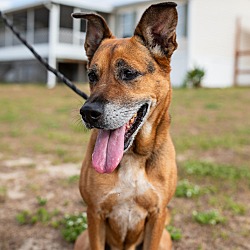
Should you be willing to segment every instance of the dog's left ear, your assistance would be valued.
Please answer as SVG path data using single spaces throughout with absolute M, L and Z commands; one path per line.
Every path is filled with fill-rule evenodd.
M 177 47 L 176 36 L 176 29 L 178 18 L 178 16 L 176 8 L 177 4 L 172 2 L 163 3 L 152 5 L 145 11 L 140 20 L 135 30 L 134 35 L 139 37 L 147 48 L 151 51 L 154 55 L 159 56 L 165 55 L 166 57 L 170 58 L 174 51 Z
M 95 52 L 98 48 L 103 40 L 107 38 L 111 38 L 113 37 L 112 33 L 108 27 L 106 22 L 103 17 L 97 14 L 93 13 L 85 13 L 81 12 L 79 13 L 74 13 L 73 12 L 72 17 L 85 19 L 88 21 L 87 25 L 87 29 L 86 38 L 84 46 L 86 51 L 86 54 L 90 62 Z

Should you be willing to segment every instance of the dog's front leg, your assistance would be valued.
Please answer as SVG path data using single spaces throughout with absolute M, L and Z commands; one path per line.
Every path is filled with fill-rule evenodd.
M 91 209 L 89 206 L 87 211 L 88 225 L 88 231 L 89 235 L 90 249 L 93 250 L 104 250 L 105 246 L 105 226 L 104 221 L 99 214 L 95 213 L 94 209 Z
M 145 235 L 144 237 L 143 250 L 158 250 L 159 248 L 160 243 L 165 224 L 166 214 L 166 210 L 164 209 L 161 211 L 152 213 L 149 218 L 146 224 Z M 165 250 L 171 250 L 166 248 Z

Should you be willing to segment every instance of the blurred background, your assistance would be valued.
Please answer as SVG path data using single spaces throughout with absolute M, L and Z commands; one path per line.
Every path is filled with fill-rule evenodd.
M 178 5 L 179 20 L 177 29 L 178 49 L 172 58 L 172 86 L 180 86 L 183 82 L 186 71 L 196 67 L 202 67 L 206 72 L 203 85 L 207 87 L 226 87 L 249 84 L 250 66 L 250 17 L 249 12 L 250 4 L 249 0 L 229 1 L 217 0 L 204 1 L 198 0 L 175 1 Z M 83 47 L 86 29 L 86 21 L 71 19 L 71 13 L 82 11 L 99 13 L 105 18 L 114 34 L 118 37 L 130 37 L 143 12 L 150 4 L 160 2 L 156 1 L 112 0 L 97 2 L 85 0 L 76 0 L 72 1 L 62 0 L 49 1 L 43 0 L 1 0 L 0 7 L 22 34 L 52 66 L 57 68 L 71 80 L 77 82 L 86 82 L 86 57 Z M 0 82 L 45 82 L 52 88 L 56 83 L 56 78 L 41 68 L 39 64 L 27 50 L 13 35 L 9 29 L 1 22 L 0 27 Z
M 173 217 L 167 228 L 174 242 L 174 249 L 192 250 L 229 249 L 250 249 L 250 112 L 250 0 L 177 0 L 179 17 L 177 29 L 178 48 L 173 55 L 171 78 L 174 89 L 170 112 L 172 117 L 171 134 L 176 148 L 179 180 L 175 196 L 169 206 Z M 86 208 L 79 194 L 78 185 L 81 162 L 84 156 L 90 134 L 82 125 L 79 114 L 83 101 L 49 73 L 36 61 L 32 55 L 0 20 L 0 222 L 0 250 L 53 249 L 73 249 L 73 243 L 80 232 L 86 229 Z M 49 64 L 59 70 L 85 92 L 89 91 L 87 82 L 86 69 L 87 59 L 84 48 L 86 21 L 71 19 L 71 13 L 82 11 L 99 13 L 105 18 L 113 33 L 118 37 L 128 37 L 133 35 L 134 29 L 145 9 L 150 5 L 161 1 L 111 0 L 95 1 L 85 0 L 0 0 L 0 9 L 27 40 Z

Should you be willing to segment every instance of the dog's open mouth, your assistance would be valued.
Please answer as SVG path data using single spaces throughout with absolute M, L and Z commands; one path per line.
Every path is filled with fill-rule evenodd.
M 95 146 L 92 157 L 92 164 L 95 170 L 100 173 L 110 173 L 114 171 L 114 170 L 119 164 L 122 158 L 124 152 L 126 152 L 133 142 L 136 135 L 144 123 L 144 122 L 149 111 L 149 103 L 144 103 L 128 122 L 121 127 L 113 130 L 104 130 L 100 129 L 96 141 Z
M 124 150 L 125 151 L 130 147 L 133 141 L 135 136 L 143 124 L 144 123 L 144 119 L 147 113 L 149 106 L 149 104 L 147 103 L 143 105 L 142 105 L 136 114 L 130 119 L 128 123 L 126 123 L 125 131 Z

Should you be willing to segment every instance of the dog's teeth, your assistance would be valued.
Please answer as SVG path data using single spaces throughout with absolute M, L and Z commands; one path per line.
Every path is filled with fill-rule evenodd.
M 135 121 L 135 120 L 137 116 L 137 114 L 134 114 L 133 116 L 126 125 L 126 130 L 129 130 Z

